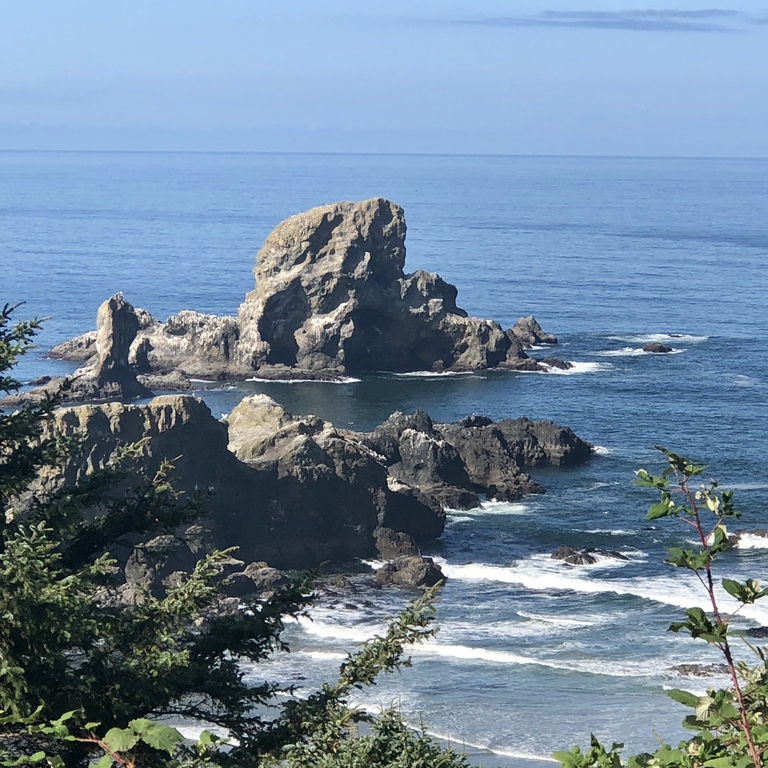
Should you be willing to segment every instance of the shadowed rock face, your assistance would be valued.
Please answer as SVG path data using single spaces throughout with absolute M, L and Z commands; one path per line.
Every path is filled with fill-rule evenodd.
M 247 398 L 234 408 L 226 423 L 215 420 L 204 402 L 190 396 L 162 396 L 140 406 L 115 403 L 59 408 L 51 428 L 60 433 L 80 437 L 79 452 L 62 465 L 45 471 L 38 490 L 45 492 L 75 483 L 96 467 L 104 467 L 123 445 L 142 441 L 124 482 L 115 492 L 122 493 L 141 476 L 153 475 L 165 457 L 175 457 L 174 484 L 181 491 L 206 493 L 204 523 L 179 532 L 183 544 L 174 548 L 161 536 L 145 542 L 132 540 L 121 550 L 125 568 L 141 583 L 155 573 L 168 575 L 189 565 L 203 551 L 237 545 L 237 558 L 281 568 L 313 568 L 326 561 L 345 563 L 355 558 L 415 556 L 419 548 L 441 536 L 445 521 L 444 504 L 462 508 L 479 504 L 478 493 L 516 500 L 524 493 L 544 491 L 523 472 L 522 466 L 564 465 L 588 458 L 592 448 L 569 430 L 548 423 L 523 420 L 495 422 L 480 416 L 452 424 L 435 424 L 426 413 L 395 414 L 370 435 L 339 430 L 315 416 L 296 417 L 263 394 Z M 159 572 L 148 563 L 158 552 L 174 549 Z
M 144 372 L 168 373 L 179 370 L 196 377 L 245 377 L 258 371 L 260 376 L 283 378 L 310 376 L 324 378 L 365 371 L 474 370 L 489 368 L 539 369 L 538 363 L 525 355 L 522 344 L 534 341 L 557 342 L 528 317 L 506 332 L 497 322 L 470 317 L 456 305 L 457 289 L 434 274 L 420 270 L 408 275 L 404 272 L 406 226 L 402 207 L 380 198 L 356 203 L 346 202 L 317 207 L 283 221 L 267 238 L 257 256 L 254 272 L 256 283 L 234 317 L 221 317 L 185 311 L 160 324 L 145 312 L 141 317 L 141 326 L 130 348 L 131 365 Z M 84 360 L 93 351 L 93 338 L 88 334 L 54 348 L 52 356 Z

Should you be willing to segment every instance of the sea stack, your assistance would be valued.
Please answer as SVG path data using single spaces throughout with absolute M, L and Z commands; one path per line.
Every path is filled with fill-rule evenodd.
M 266 239 L 256 258 L 254 290 L 248 293 L 234 318 L 184 311 L 160 324 L 146 313 L 140 314 L 141 326 L 131 347 L 131 363 L 145 373 L 166 374 L 177 372 L 207 378 L 243 378 L 255 375 L 268 378 L 337 378 L 350 373 L 377 371 L 469 371 L 500 367 L 516 370 L 547 370 L 525 354 L 523 347 L 532 343 L 556 343 L 556 338 L 544 333 L 532 317 L 523 320 L 507 331 L 496 321 L 469 317 L 456 303 L 458 290 L 438 275 L 421 270 L 406 274 L 404 270 L 406 225 L 403 208 L 381 197 L 364 201 L 335 203 L 311 209 L 281 222 Z M 93 350 L 92 336 L 85 335 L 51 350 L 54 357 L 85 360 Z

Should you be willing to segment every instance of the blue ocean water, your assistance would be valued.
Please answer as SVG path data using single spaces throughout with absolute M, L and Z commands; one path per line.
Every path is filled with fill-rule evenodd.
M 735 527 L 768 528 L 768 409 L 768 160 L 127 153 L 3 153 L 0 160 L 0 302 L 26 301 L 20 315 L 49 315 L 39 352 L 24 362 L 21 376 L 66 371 L 69 366 L 44 359 L 45 348 L 94 326 L 97 305 L 117 291 L 161 318 L 183 309 L 232 314 L 253 282 L 253 259 L 263 238 L 283 218 L 321 203 L 384 196 L 404 205 L 408 227 L 406 270 L 434 270 L 459 287 L 459 304 L 470 313 L 509 324 L 530 313 L 562 342 L 556 354 L 577 364 L 565 374 L 482 373 L 458 376 L 369 376 L 351 384 L 245 384 L 200 392 L 217 415 L 228 411 L 246 392 L 265 391 L 295 413 L 315 413 L 342 426 L 369 429 L 395 410 L 427 409 L 437 420 L 453 420 L 469 413 L 554 419 L 601 447 L 586 467 L 535 474 L 549 492 L 514 505 L 490 503 L 479 511 L 450 513 L 449 527 L 435 552 L 450 579 L 442 592 L 437 639 L 414 653 L 414 667 L 378 685 L 365 706 L 397 701 L 411 721 L 470 750 L 473 760 L 498 765 L 529 765 L 594 734 L 636 750 L 654 748 L 653 730 L 674 741 L 686 711 L 666 697 L 665 688 L 704 689 L 711 681 L 681 677 L 669 668 L 692 659 L 717 661 L 704 646 L 665 631 L 684 607 L 703 602 L 694 582 L 663 564 L 664 547 L 685 541 L 688 530 L 642 521 L 649 496 L 631 485 L 634 468 L 661 466 L 651 446 L 659 442 L 704 461 L 723 484 L 734 488 L 744 519 Z M 294 679 L 301 686 L 332 675 L 345 649 L 374 632 L 406 597 L 398 591 L 362 592 L 355 609 L 323 602 L 313 620 L 289 628 L 294 654 L 252 674 Z M 573 570 L 551 560 L 549 555 L 560 543 L 619 549 L 630 558 Z M 722 558 L 723 573 L 768 578 L 768 549 L 738 549 Z M 669 343 L 675 355 L 645 355 L 640 348 L 650 339 Z M 768 624 L 768 609 L 756 606 L 739 625 Z

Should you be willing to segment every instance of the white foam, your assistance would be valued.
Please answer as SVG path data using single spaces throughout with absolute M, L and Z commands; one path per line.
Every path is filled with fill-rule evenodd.
M 530 515 L 532 510 L 531 506 L 524 502 L 512 502 L 498 501 L 494 499 L 481 502 L 480 506 L 466 510 L 450 510 L 453 512 L 461 512 L 462 515 L 475 517 L 488 515 L 519 516 L 523 516 Z
M 193 741 L 197 741 L 200 737 L 204 730 L 226 740 L 226 743 L 231 746 L 235 746 L 239 744 L 238 740 L 233 738 L 225 728 L 211 724 L 188 724 L 172 725 L 184 738 Z
M 612 336 L 608 337 L 613 340 L 644 344 L 649 343 L 677 342 L 682 343 L 699 343 L 708 340 L 709 336 L 700 336 L 685 334 L 656 333 L 654 334 L 620 335 Z
M 244 379 L 248 382 L 286 384 L 304 384 L 308 383 L 319 384 L 348 384 L 361 382 L 361 379 L 353 377 L 341 377 L 337 379 L 277 379 L 254 377 Z
M 596 373 L 612 369 L 613 365 L 609 363 L 593 362 L 580 362 L 568 361 L 572 366 L 567 369 L 563 369 L 543 364 L 546 369 L 545 373 L 559 375 L 576 375 L 581 374 Z
M 387 628 L 385 624 L 365 625 L 356 625 L 352 626 L 322 621 L 317 619 L 314 620 L 301 616 L 295 620 L 307 634 L 326 639 L 339 640 L 356 643 L 366 642 L 376 636 L 385 635 Z
M 522 610 L 517 610 L 517 615 L 521 617 L 546 624 L 565 627 L 594 627 L 595 625 L 605 623 L 606 617 L 593 615 L 585 618 L 577 619 L 566 617 L 534 613 Z
M 416 656 L 434 656 L 466 662 L 486 663 L 515 666 L 537 666 L 564 671 L 623 678 L 628 677 L 655 677 L 659 675 L 657 659 L 651 659 L 641 662 L 612 662 L 598 656 L 591 659 L 577 659 L 573 660 L 538 658 L 503 650 L 499 650 L 455 644 L 444 644 L 433 641 L 414 647 L 411 652 Z
M 297 655 L 302 655 L 317 660 L 322 660 L 345 661 L 348 659 L 348 655 L 342 652 L 315 650 L 303 650 L 297 652 Z
M 489 752 L 495 755 L 528 760 L 546 762 L 557 762 L 554 758 L 523 751 L 517 750 L 511 747 L 493 747 L 488 744 L 470 742 L 465 739 L 435 731 L 427 730 L 426 733 L 432 737 L 452 745 L 460 745 L 465 748 L 469 747 L 473 749 Z
M 757 534 L 752 534 L 746 533 L 744 534 L 740 534 L 734 545 L 738 549 L 768 549 L 768 534 L 764 536 Z
M 188 380 L 192 383 L 201 383 L 206 384 L 213 383 L 217 383 L 216 381 L 199 378 L 191 378 Z
M 434 558 L 448 579 L 467 581 L 487 581 L 516 585 L 535 592 L 570 591 L 581 594 L 631 596 L 658 603 L 683 608 L 702 606 L 706 609 L 708 602 L 699 582 L 693 575 L 680 573 L 673 577 L 653 577 L 642 579 L 601 579 L 599 575 L 607 569 L 621 568 L 631 562 L 605 558 L 592 565 L 565 567 L 559 562 L 542 555 L 536 555 L 513 566 L 501 566 L 478 563 L 462 565 L 452 565 L 440 558 Z M 768 626 L 768 609 L 754 604 L 742 608 L 739 615 Z M 718 586 L 718 600 L 722 610 L 734 611 L 739 605 Z
M 588 534 L 604 534 L 620 536 L 631 535 L 637 534 L 638 530 L 628 529 L 594 528 L 596 529 L 585 529 L 581 532 Z M 633 551 L 634 554 L 637 551 Z
M 423 379 L 442 378 L 446 378 L 462 376 L 472 376 L 477 373 L 474 371 L 445 371 L 441 372 L 427 371 L 415 371 L 411 372 L 394 373 L 390 374 L 398 378 L 418 378 Z
M 451 514 L 447 514 L 446 518 L 446 522 L 448 525 L 452 525 L 465 522 L 474 522 L 477 518 L 464 515 Z
M 615 450 L 604 446 L 595 445 L 593 451 L 597 455 L 611 455 L 615 453 Z
M 606 357 L 629 357 L 650 355 L 653 356 L 661 356 L 661 354 L 647 351 L 642 348 L 625 347 L 617 350 L 607 350 L 596 352 L 595 355 Z M 671 348 L 671 350 L 662 354 L 670 355 L 684 353 L 685 349 Z

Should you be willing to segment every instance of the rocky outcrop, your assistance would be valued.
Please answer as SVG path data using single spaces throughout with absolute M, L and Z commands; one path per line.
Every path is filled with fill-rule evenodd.
M 401 482 L 415 486 L 436 505 L 458 509 L 467 509 L 479 505 L 481 496 L 493 497 L 501 501 L 516 501 L 529 493 L 543 493 L 544 489 L 525 473 L 525 469 L 550 466 L 572 466 L 589 459 L 593 450 L 591 445 L 578 437 L 568 428 L 558 426 L 548 421 L 534 422 L 525 418 L 495 422 L 486 417 L 472 416 L 450 424 L 433 423 L 428 414 L 418 411 L 410 416 L 397 412 L 371 433 L 359 435 L 363 442 L 383 457 L 391 476 Z
M 62 402 L 96 402 L 112 400 L 127 401 L 152 396 L 152 391 L 137 378 L 137 370 L 129 361 L 130 351 L 142 323 L 137 313 L 120 293 L 102 303 L 97 312 L 97 330 L 93 339 L 89 342 L 73 343 L 72 347 L 79 356 L 81 350 L 93 349 L 94 353 L 86 364 L 66 379 L 52 378 L 29 392 L 21 393 L 5 399 L 0 405 L 8 407 L 39 401 L 47 397 L 55 397 Z
M 345 520 L 345 540 L 337 544 L 341 550 L 354 532 L 358 557 L 375 554 L 375 532 L 379 525 L 406 534 L 420 545 L 433 540 L 442 533 L 445 517 L 443 510 L 434 505 L 415 488 L 390 484 L 386 466 L 377 455 L 352 435 L 336 430 L 333 425 L 313 416 L 295 417 L 265 395 L 255 395 L 242 400 L 228 415 L 230 450 L 249 466 L 276 477 L 280 485 L 280 505 L 287 508 L 300 507 L 306 519 L 315 522 L 319 537 L 327 540 L 333 525 Z
M 312 568 L 324 562 L 344 563 L 356 558 L 418 557 L 419 549 L 441 535 L 445 521 L 444 505 L 449 500 L 457 506 L 476 506 L 480 494 L 517 498 L 523 493 L 543 491 L 520 468 L 532 466 L 563 466 L 589 457 L 591 448 L 570 431 L 547 422 L 513 421 L 472 417 L 453 424 L 436 424 L 425 413 L 395 414 L 371 434 L 342 431 L 314 416 L 295 417 L 265 395 L 248 397 L 232 410 L 227 423 L 217 421 L 203 402 L 193 397 L 166 395 L 141 406 L 111 403 L 60 408 L 50 429 L 67 436 L 78 437 L 78 453 L 43 476 L 36 491 L 44 493 L 76 483 L 95 468 L 105 467 L 125 444 L 137 445 L 125 466 L 125 479 L 113 492 L 123 494 L 142 476 L 153 475 L 165 457 L 174 457 L 173 485 L 180 491 L 205 494 L 205 518 L 200 523 L 150 538 L 125 540 L 117 552 L 132 589 L 148 589 L 159 580 L 165 583 L 195 562 L 203 552 L 234 545 L 239 547 L 229 573 L 232 598 L 264 577 L 243 563 L 266 563 L 275 568 Z
M 236 317 L 219 317 L 185 310 L 161 325 L 145 312 L 140 317 L 140 328 L 130 351 L 130 363 L 138 372 L 163 374 L 181 370 L 188 376 L 242 378 L 256 374 L 268 378 L 331 378 L 354 372 L 379 371 L 469 371 L 496 367 L 524 370 L 547 370 L 523 352 L 523 345 L 557 342 L 543 331 L 532 317 L 521 318 L 513 329 L 505 331 L 497 322 L 470 317 L 456 305 L 457 289 L 436 275 L 422 270 L 405 274 L 405 221 L 402 207 L 381 198 L 356 203 L 345 202 L 318 207 L 282 222 L 265 240 L 254 269 L 256 284 L 239 309 Z M 95 347 L 92 333 L 54 347 L 51 356 L 81 360 Z
M 525 349 L 544 344 L 555 345 L 558 343 L 558 339 L 554 336 L 545 332 L 533 316 L 520 317 L 511 330 L 511 331 L 518 339 Z
M 647 353 L 662 354 L 666 354 L 670 353 L 674 351 L 672 347 L 660 343 L 650 342 L 643 345 L 642 350 Z
M 628 557 L 619 552 L 614 550 L 598 549 L 589 547 L 581 548 L 577 548 L 569 546 L 559 546 L 551 556 L 552 559 L 560 560 L 569 565 L 586 565 L 596 563 L 601 557 L 626 561 Z
M 375 582 L 381 585 L 394 585 L 410 587 L 432 587 L 446 578 L 438 565 L 430 557 L 414 556 L 403 556 L 386 563 L 375 571 Z

